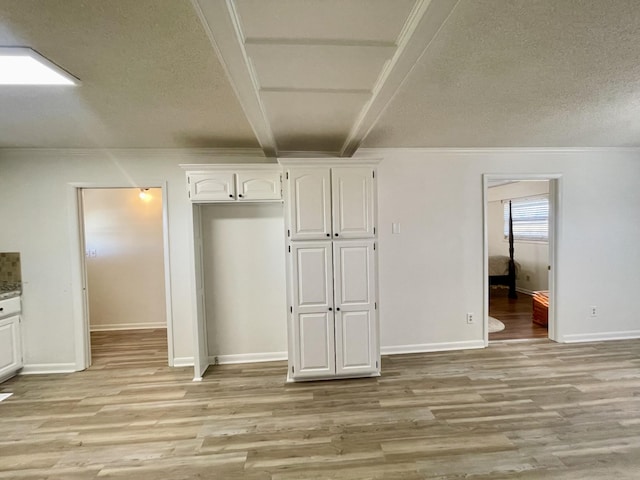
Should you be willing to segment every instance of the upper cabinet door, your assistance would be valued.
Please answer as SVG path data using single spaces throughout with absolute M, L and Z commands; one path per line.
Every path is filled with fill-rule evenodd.
M 188 173 L 189 195 L 192 202 L 227 201 L 234 200 L 236 197 L 234 175 L 233 173 L 219 172 L 209 172 L 205 173 Z
M 331 237 L 331 196 L 330 173 L 329 168 L 295 168 L 288 171 L 288 201 L 290 216 L 290 235 L 292 240 L 300 240 L 327 239 Z
M 245 171 L 240 171 L 237 173 L 238 195 L 238 199 L 242 201 L 271 200 L 278 200 L 282 198 L 281 191 L 281 174 L 277 172 Z
M 333 239 L 348 238 L 371 238 L 375 236 L 374 229 L 374 210 L 375 206 L 374 191 L 374 170 L 369 167 L 336 167 L 331 170 L 332 182 L 333 218 Z

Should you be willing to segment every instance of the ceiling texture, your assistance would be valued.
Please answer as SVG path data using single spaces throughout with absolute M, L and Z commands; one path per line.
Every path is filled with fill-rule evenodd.
M 307 153 L 350 156 L 361 147 L 640 147 L 640 0 L 47 0 L 0 0 L 0 46 L 29 46 L 82 80 L 78 87 L 0 87 L 0 148 L 181 148 L 260 149 L 267 156 Z

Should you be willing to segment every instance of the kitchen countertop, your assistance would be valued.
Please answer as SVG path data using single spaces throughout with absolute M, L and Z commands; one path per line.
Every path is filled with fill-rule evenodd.
M 0 292 L 0 300 L 3 300 L 13 298 L 21 295 L 21 291 L 19 290 L 15 290 L 13 291 L 4 291 Z
M 18 282 L 0 282 L 0 300 L 2 300 L 16 297 L 21 295 L 21 284 Z

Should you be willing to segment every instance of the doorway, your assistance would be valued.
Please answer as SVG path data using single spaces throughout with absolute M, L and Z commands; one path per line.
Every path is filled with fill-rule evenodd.
M 79 215 L 84 278 L 85 327 L 88 351 L 86 367 L 101 368 L 166 366 L 169 362 L 170 340 L 167 310 L 165 233 L 163 189 L 158 187 L 138 188 L 101 188 L 78 188 Z
M 555 286 L 555 254 L 557 246 L 558 205 L 559 175 L 484 175 L 484 224 L 485 344 L 491 341 L 516 340 L 527 340 L 545 338 L 554 339 L 557 326 L 554 314 Z

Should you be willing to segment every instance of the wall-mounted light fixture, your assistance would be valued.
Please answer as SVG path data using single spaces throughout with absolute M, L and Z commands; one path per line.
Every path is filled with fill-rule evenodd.
M 139 194 L 139 198 L 144 201 L 147 202 L 151 200 L 152 198 L 151 194 L 147 191 L 149 191 L 149 188 L 141 188 Z

